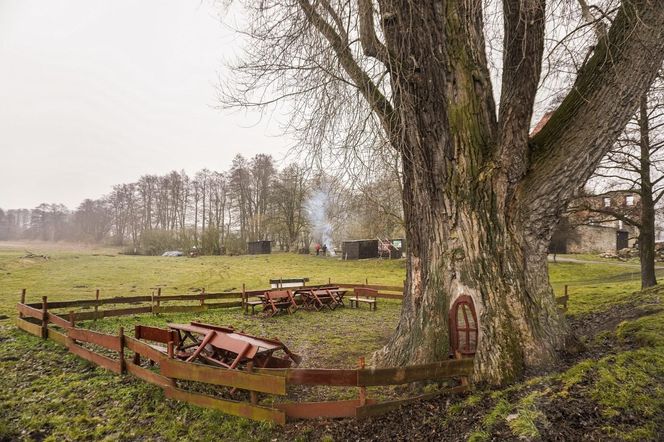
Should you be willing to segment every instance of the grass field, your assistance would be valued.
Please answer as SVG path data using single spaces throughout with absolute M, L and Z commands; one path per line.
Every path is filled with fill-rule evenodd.
M 163 293 L 189 293 L 204 287 L 208 291 L 237 290 L 244 283 L 248 289 L 266 287 L 270 278 L 309 277 L 312 283 L 326 283 L 328 278 L 340 282 L 364 282 L 400 285 L 406 275 L 403 261 L 340 261 L 335 259 L 286 254 L 263 256 L 179 258 L 121 256 L 111 249 L 12 245 L 3 247 L 0 242 L 0 318 L 0 349 L 0 440 L 325 440 L 343 440 L 359 428 L 349 421 L 325 424 L 301 423 L 282 429 L 163 399 L 162 390 L 127 376 L 121 378 L 91 366 L 52 343 L 43 341 L 16 330 L 11 323 L 21 288 L 28 288 L 28 301 L 36 302 L 45 294 L 50 300 L 91 298 L 98 287 L 103 297 L 148 294 L 156 287 L 163 287 Z M 581 323 L 602 318 L 602 312 L 641 311 L 585 339 L 590 350 L 586 357 L 573 361 L 556 372 L 544 374 L 503 390 L 481 391 L 440 404 L 435 419 L 428 419 L 422 428 L 457 428 L 457 440 L 487 440 L 498 437 L 538 439 L 561 427 L 554 420 L 552 404 L 563 405 L 573 399 L 598 410 L 600 422 L 589 419 L 594 437 L 641 440 L 656 439 L 664 418 L 664 318 L 658 289 L 634 295 L 639 285 L 637 268 L 607 264 L 561 263 L 550 264 L 550 278 L 558 295 L 566 284 L 570 286 L 569 316 Z M 229 325 L 257 334 L 282 338 L 293 350 L 305 356 L 303 366 L 353 367 L 360 355 L 369 356 L 387 340 L 397 323 L 399 303 L 380 300 L 378 311 L 341 309 L 324 313 L 301 312 L 295 315 L 268 319 L 244 316 L 240 309 L 220 309 L 198 314 L 127 317 L 86 324 L 92 328 L 114 330 L 121 325 L 129 330 L 134 323 L 163 324 L 194 319 Z M 294 392 L 307 398 L 328 397 L 334 392 L 320 389 Z M 48 255 L 49 259 L 22 259 L 25 248 Z M 627 412 L 639 414 L 640 419 L 623 419 Z M 379 396 L 391 391 L 375 391 Z M 373 425 L 370 419 L 361 426 Z

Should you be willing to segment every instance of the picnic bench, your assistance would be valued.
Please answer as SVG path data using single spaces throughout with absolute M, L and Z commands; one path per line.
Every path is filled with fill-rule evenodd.
M 253 361 L 255 367 L 267 368 L 287 368 L 294 364 L 298 365 L 301 360 L 300 356 L 293 353 L 279 340 L 262 338 L 236 331 L 231 327 L 225 327 L 195 322 L 188 324 L 168 324 L 169 328 L 178 335 L 174 356 L 187 362 L 192 362 L 196 360 L 230 369 L 238 369 Z M 273 354 L 282 350 L 286 356 L 282 358 Z
M 298 309 L 298 307 L 290 290 L 279 290 L 277 291 L 267 291 L 260 297 L 264 312 L 269 316 L 273 316 L 280 312 L 286 311 L 289 315 Z
M 352 307 L 359 308 L 359 303 L 367 303 L 370 309 L 375 311 L 377 307 L 377 302 L 376 300 L 378 292 L 377 290 L 368 288 L 360 287 L 356 287 L 352 290 L 354 291 L 354 295 L 347 298 L 349 300 L 351 309 Z
M 322 287 L 324 288 L 298 290 L 297 293 L 301 295 L 304 307 L 308 309 L 312 309 L 319 311 L 326 307 L 333 310 L 340 306 L 345 306 L 343 299 L 346 290 L 341 290 L 337 287 Z

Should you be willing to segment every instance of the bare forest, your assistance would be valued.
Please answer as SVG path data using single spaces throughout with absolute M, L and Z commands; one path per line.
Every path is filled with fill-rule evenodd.
M 229 170 L 221 172 L 203 169 L 190 176 L 184 171 L 175 171 L 162 175 L 143 175 L 135 182 L 114 185 L 110 193 L 97 199 L 85 199 L 73 211 L 61 204 L 41 204 L 31 209 L 0 209 L 0 240 L 70 241 L 105 244 L 124 247 L 125 253 L 154 255 L 169 250 L 197 251 L 203 254 L 240 254 L 245 252 L 247 241 L 272 240 L 274 249 L 290 252 L 307 252 L 312 244 L 320 241 L 321 224 L 332 233 L 332 242 L 338 245 L 342 239 L 389 237 L 402 234 L 403 226 L 398 175 L 388 174 L 377 178 L 358 181 L 342 180 L 294 163 L 279 168 L 270 155 L 259 154 L 250 159 L 237 155 Z

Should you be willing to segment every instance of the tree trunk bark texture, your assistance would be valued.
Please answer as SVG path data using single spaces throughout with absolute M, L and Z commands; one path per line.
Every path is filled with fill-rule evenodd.
M 475 380 L 496 384 L 506 383 L 520 376 L 526 367 L 540 367 L 550 363 L 570 340 L 567 324 L 556 306 L 547 271 L 546 252 L 551 234 L 574 190 L 580 188 L 638 105 L 638 97 L 648 86 L 664 56 L 664 45 L 647 39 L 663 38 L 664 14 L 660 11 L 644 23 L 642 15 L 624 7 L 616 19 L 629 33 L 644 25 L 642 40 L 632 45 L 615 34 L 591 57 L 587 73 L 580 73 L 576 87 L 538 138 L 528 140 L 528 131 L 541 65 L 544 18 L 543 0 L 506 0 L 514 26 L 506 26 L 504 70 L 500 115 L 496 115 L 485 53 L 481 1 L 442 1 L 406 2 L 383 0 L 379 1 L 386 47 L 394 63 L 389 67 L 395 112 L 389 124 L 391 142 L 400 152 L 403 165 L 403 200 L 408 248 L 407 278 L 401 316 L 396 332 L 386 346 L 374 354 L 374 364 L 381 366 L 423 363 L 446 359 L 450 352 L 448 314 L 451 304 L 462 294 L 471 296 L 478 314 L 479 338 L 475 360 Z M 633 2 L 641 13 L 651 13 L 657 7 L 648 2 Z M 637 63 L 643 80 L 632 81 Z M 627 78 L 614 78 L 629 68 L 633 70 Z M 648 52 L 650 60 L 641 59 Z
M 653 197 L 653 186 L 650 174 L 651 163 L 650 158 L 649 116 L 647 98 L 647 94 L 643 94 L 641 98 L 639 108 L 640 151 L 641 193 L 640 226 L 638 239 L 641 271 L 641 284 L 642 288 L 652 287 L 657 284 L 655 270 L 655 205 Z

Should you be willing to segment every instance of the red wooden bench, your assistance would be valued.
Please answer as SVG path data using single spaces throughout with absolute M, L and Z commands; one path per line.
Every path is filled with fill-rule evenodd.
M 273 316 L 278 313 L 285 311 L 290 314 L 297 310 L 298 307 L 292 295 L 291 291 L 287 290 L 282 290 L 278 291 L 268 291 L 264 293 L 262 301 L 263 307 L 263 311 L 269 316 Z

